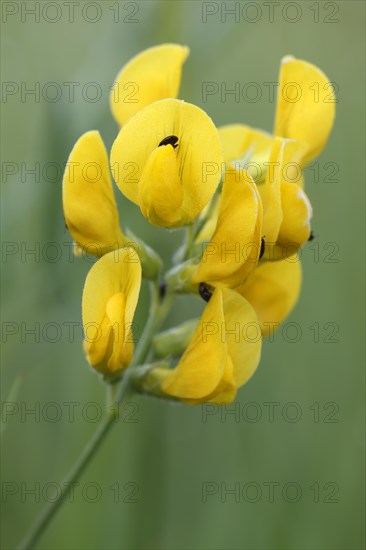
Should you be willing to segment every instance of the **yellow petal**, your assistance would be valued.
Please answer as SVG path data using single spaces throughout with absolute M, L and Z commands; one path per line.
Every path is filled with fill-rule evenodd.
M 176 44 L 163 44 L 145 50 L 134 57 L 125 65 L 117 76 L 111 92 L 110 101 L 112 113 L 118 123 L 122 126 L 135 113 L 147 105 L 161 99 L 168 98 L 176 98 L 178 94 L 180 85 L 182 66 L 189 54 L 189 48 Z
M 162 146 L 155 149 L 147 161 L 143 171 L 139 184 L 140 206 L 143 215 L 152 223 L 156 225 L 173 226 L 181 221 L 181 216 L 180 210 L 183 202 L 184 195 L 179 173 L 179 167 L 175 151 L 172 146 Z
M 280 70 L 278 95 L 274 131 L 274 135 L 286 138 L 292 138 L 304 142 L 307 146 L 307 151 L 303 156 L 302 160 L 303 166 L 319 154 L 326 144 L 334 122 L 335 114 L 335 96 L 333 88 L 326 75 L 319 69 L 310 63 L 287 56 L 282 61 Z
M 264 184 L 258 185 L 263 204 L 263 234 L 266 242 L 271 243 L 276 243 L 282 219 L 281 196 L 281 185 L 283 176 L 285 139 L 275 138 L 270 155 Z
M 270 134 L 264 131 L 247 126 L 243 124 L 230 124 L 219 128 L 219 134 L 223 145 L 224 155 L 224 161 L 230 163 L 238 161 L 244 157 L 250 152 L 249 167 L 244 166 L 259 182 L 262 178 L 261 175 L 263 164 L 268 158 L 272 144 L 273 138 Z
M 262 338 L 261 337 L 261 329 L 256 312 L 250 303 L 235 291 L 222 288 L 225 323 L 226 340 L 228 348 L 228 352 L 233 364 L 233 376 L 237 387 L 240 387 L 246 383 L 256 370 L 259 364 L 261 353 Z
M 236 383 L 234 377 L 233 370 L 234 370 L 232 361 L 229 354 L 226 359 L 226 363 L 222 378 L 219 384 L 212 393 L 204 398 L 204 400 L 186 400 L 186 402 L 193 405 L 202 403 L 203 402 L 208 402 L 220 404 L 228 404 L 234 401 L 237 392 L 237 388 Z
M 132 337 L 132 324 L 141 284 L 141 267 L 136 251 L 131 248 L 122 248 L 105 255 L 93 265 L 87 276 L 83 292 L 82 303 L 82 312 L 84 332 L 86 338 L 85 349 L 88 360 L 92 366 L 101 372 L 112 372 L 127 367 L 132 357 L 133 348 Z
M 213 395 L 221 383 L 227 364 L 227 347 L 222 332 L 222 326 L 224 322 L 224 316 L 221 289 L 216 289 L 206 307 L 189 345 L 179 362 L 176 368 L 168 371 L 162 384 L 163 393 L 185 400 L 195 400 L 195 402 L 204 402 L 208 397 Z
M 292 256 L 283 260 L 275 262 L 266 262 L 262 264 L 253 272 L 244 285 L 236 290 L 249 301 L 255 310 L 262 329 L 263 336 L 270 334 L 290 313 L 296 304 L 300 291 L 302 278 L 301 265 L 297 256 Z
M 124 318 L 126 306 L 126 298 L 123 292 L 120 292 L 113 295 L 108 301 L 106 307 L 106 315 L 110 322 L 113 341 L 113 346 L 111 354 L 108 360 L 108 371 L 113 372 L 121 368 L 121 365 L 128 366 L 132 358 L 133 348 L 129 339 L 126 335 L 129 327 L 124 325 L 126 324 L 120 320 Z
M 176 220 L 174 226 L 184 225 L 194 219 L 208 203 L 216 189 L 221 177 L 222 149 L 217 130 L 212 121 L 204 111 L 193 105 L 176 99 L 165 99 L 149 105 L 132 117 L 120 131 L 112 147 L 111 156 L 112 169 L 116 182 L 125 196 L 141 207 L 143 212 L 156 210 L 154 200 L 163 201 L 162 212 L 165 216 L 159 220 L 159 225 L 172 227 L 172 219 Z M 169 183 L 166 175 L 162 181 L 157 183 L 163 163 L 167 162 L 173 189 L 177 190 L 176 167 L 183 193 L 183 201 L 177 208 L 178 201 L 174 198 L 163 197 L 163 191 Z M 141 181 L 146 165 L 150 162 L 147 172 L 151 177 L 151 154 L 157 155 L 154 159 L 158 174 L 150 182 L 151 186 L 157 186 L 157 191 L 148 191 L 149 182 L 145 178 L 144 191 L 147 196 L 146 202 L 151 201 L 151 205 L 147 210 L 145 202 L 141 200 Z M 172 149 L 166 159 L 165 152 L 154 153 L 162 141 L 169 136 L 176 136 L 178 140 L 174 149 L 172 145 L 160 145 L 160 148 Z
M 307 150 L 307 146 L 303 142 L 292 139 L 284 139 L 282 175 L 284 180 L 292 183 L 296 183 L 302 187 L 303 187 L 303 172 L 302 161 Z
M 66 167 L 63 179 L 63 207 L 66 224 L 73 238 L 79 246 L 91 253 L 100 256 L 111 250 L 121 247 L 127 242 L 120 229 L 118 213 L 113 191 L 109 169 L 108 154 L 98 131 L 90 131 L 80 137 L 70 154 Z
M 296 248 L 300 248 L 309 238 L 311 229 L 310 222 L 312 215 L 312 207 L 309 199 L 302 188 L 295 183 L 283 182 L 281 186 L 281 198 L 283 217 L 278 237 L 278 244 L 285 248 L 288 247 L 292 254 Z
M 243 283 L 250 273 L 256 266 L 259 258 L 262 230 L 262 206 L 257 187 L 248 173 L 243 170 L 238 172 L 230 165 L 225 174 L 217 224 L 213 237 L 205 250 L 201 261 L 193 278 L 193 283 L 205 282 L 214 286 L 219 284 L 234 288 Z

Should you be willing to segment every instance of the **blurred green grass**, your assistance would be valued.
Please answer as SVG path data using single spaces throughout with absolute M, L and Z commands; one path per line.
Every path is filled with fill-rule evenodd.
M 281 57 L 289 53 L 317 64 L 339 87 L 336 123 L 327 148 L 318 161 L 323 171 L 326 162 L 336 162 L 340 169 L 336 183 L 315 182 L 311 170 L 307 174 L 307 189 L 314 206 L 314 226 L 320 248 L 320 262 L 314 261 L 314 251 L 308 245 L 303 252 L 304 285 L 300 301 L 289 320 L 300 325 L 303 337 L 294 345 L 278 334 L 273 344 L 266 341 L 260 368 L 251 382 L 239 392 L 238 404 L 245 418 L 211 416 L 202 422 L 202 409 L 170 405 L 136 397 L 138 422 L 119 424 L 75 490 L 75 502 L 66 504 L 37 547 L 41 549 L 226 549 L 357 550 L 364 547 L 364 422 L 364 314 L 363 307 L 364 255 L 364 98 L 364 2 L 349 0 L 332 3 L 339 7 L 338 23 L 324 23 L 325 4 L 319 1 L 320 23 L 314 23 L 310 2 L 301 1 L 302 17 L 297 23 L 288 23 L 279 16 L 270 24 L 262 2 L 262 16 L 257 23 L 221 21 L 219 13 L 202 23 L 202 2 L 185 1 L 138 1 L 138 23 L 113 23 L 112 2 L 101 2 L 103 17 L 93 25 L 77 16 L 71 25 L 65 16 L 55 24 L 11 17 L 2 26 L 2 79 L 6 82 L 26 83 L 30 87 L 36 82 L 98 82 L 103 89 L 103 100 L 90 104 L 77 93 L 74 104 L 65 95 L 56 103 L 11 97 L 2 106 L 2 162 L 64 164 L 74 141 L 86 130 L 99 128 L 109 148 L 117 130 L 109 111 L 107 89 L 121 66 L 134 54 L 151 45 L 169 41 L 190 45 L 191 55 L 184 68 L 181 97 L 204 108 L 217 124 L 242 122 L 271 131 L 275 106 L 264 98 L 256 103 L 221 101 L 220 94 L 202 102 L 202 82 L 263 84 L 276 81 Z M 43 327 L 52 322 L 65 327 L 59 342 L 35 341 L 31 335 L 9 337 L 3 353 L 2 398 L 6 400 L 16 375 L 23 376 L 17 399 L 29 407 L 52 402 L 62 405 L 62 420 L 54 423 L 15 415 L 7 421 L 3 449 L 3 482 L 31 485 L 60 481 L 96 426 L 82 419 L 79 411 L 86 402 L 104 403 L 104 390 L 96 375 L 87 367 L 81 348 L 80 311 L 81 291 L 90 263 L 85 260 L 72 260 L 64 253 L 57 263 L 16 254 L 2 263 L 2 321 Z M 69 236 L 64 229 L 60 182 L 21 180 L 18 173 L 2 186 L 2 241 L 31 247 L 38 242 L 42 253 L 51 241 L 68 250 Z M 3 549 L 13 548 L 44 504 L 28 494 L 22 503 L 19 493 L 3 504 Z M 118 193 L 121 220 L 159 251 L 167 263 L 176 246 L 179 232 L 168 233 L 149 226 L 134 207 Z M 202 484 L 206 482 L 226 485 L 257 483 L 264 494 L 256 503 L 230 496 L 222 503 L 219 494 L 202 503 Z M 167 323 L 171 324 L 197 314 L 202 306 L 194 299 L 180 298 Z M 114 502 L 111 486 L 137 483 L 139 503 Z M 102 488 L 102 498 L 96 503 L 85 502 L 80 491 L 87 483 L 96 483 Z M 286 502 L 281 492 L 287 482 L 300 484 L 303 494 L 297 503 Z M 298 422 L 287 422 L 281 413 L 294 401 L 303 413 Z M 339 324 L 338 344 L 324 342 L 328 322 Z M 144 287 L 136 322 L 142 326 L 147 314 L 147 291 Z M 329 481 L 338 485 L 337 503 L 323 503 Z M 338 246 L 338 263 L 325 263 L 327 242 Z M 327 403 L 336 403 L 338 423 L 324 422 Z M 68 422 L 65 403 L 80 402 L 75 422 Z M 266 481 L 281 483 L 274 502 L 269 502 Z M 68 341 L 66 322 L 79 323 L 73 343 Z M 268 422 L 268 402 L 278 402 L 274 422 Z M 315 344 L 311 327 L 317 321 L 321 327 L 320 342 Z M 249 422 L 244 413 L 259 410 L 263 416 L 256 422 Z M 313 483 L 321 485 L 321 503 L 314 502 Z M 314 422 L 314 403 L 320 403 L 320 422 Z M 121 497 L 126 497 L 128 489 L 121 489 Z

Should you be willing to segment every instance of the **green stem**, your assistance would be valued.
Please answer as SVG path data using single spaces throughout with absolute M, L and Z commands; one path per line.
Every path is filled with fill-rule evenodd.
M 63 490 L 60 495 L 56 500 L 49 503 L 41 513 L 37 520 L 19 546 L 18 550 L 28 550 L 35 547 L 34 546 L 48 525 L 67 497 L 73 485 L 80 477 L 92 459 L 110 431 L 116 422 L 115 410 L 110 410 L 108 415 L 99 426 L 97 430 L 84 448 L 81 454 L 63 481 Z M 121 404 L 123 398 L 127 397 L 129 393 L 129 380 L 126 375 L 122 382 L 118 392 L 118 403 Z
M 173 296 L 169 291 L 162 300 L 160 300 L 159 289 L 157 282 L 150 282 L 150 288 L 151 296 L 149 316 L 142 336 L 135 350 L 133 361 L 130 368 L 136 365 L 143 364 L 150 350 L 151 342 L 153 335 L 159 330 L 169 311 L 171 306 Z
M 192 246 L 193 245 L 196 234 L 196 230 L 194 222 L 186 228 L 186 238 L 185 243 L 184 245 L 185 249 L 182 260 L 183 261 L 187 260 L 189 258 Z

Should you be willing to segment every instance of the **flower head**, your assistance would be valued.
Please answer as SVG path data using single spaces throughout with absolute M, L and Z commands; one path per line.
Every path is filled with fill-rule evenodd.
M 119 73 L 111 95 L 112 112 L 121 126 L 111 151 L 110 164 L 115 181 L 124 195 L 139 207 L 142 214 L 152 224 L 170 229 L 187 225 L 185 242 L 175 251 L 172 267 L 160 283 L 161 259 L 128 228 L 125 233 L 138 244 L 139 252 L 126 246 L 127 239 L 120 229 L 105 147 L 97 132 L 88 132 L 79 139 L 70 155 L 63 182 L 63 200 L 66 223 L 78 247 L 90 251 L 90 243 L 97 245 L 94 253 L 100 257 L 86 278 L 82 302 L 85 353 L 90 364 L 110 381 L 130 364 L 133 355 L 132 324 L 141 284 L 141 264 L 144 276 L 152 281 L 151 322 L 147 323 L 126 386 L 161 397 L 179 399 L 190 404 L 209 402 L 223 404 L 233 402 L 239 388 L 249 380 L 259 364 L 262 337 L 271 334 L 293 309 L 299 296 L 302 274 L 297 252 L 311 236 L 312 207 L 304 189 L 303 168 L 324 148 L 334 121 L 334 91 L 326 76 L 314 65 L 288 56 L 282 60 L 273 135 L 242 124 L 227 125 L 218 130 L 209 116 L 197 106 L 177 99 L 183 65 L 189 49 L 175 44 L 164 44 L 147 50 L 132 59 Z M 199 294 L 207 303 L 200 320 L 191 320 L 160 334 L 156 333 L 168 310 L 175 292 Z

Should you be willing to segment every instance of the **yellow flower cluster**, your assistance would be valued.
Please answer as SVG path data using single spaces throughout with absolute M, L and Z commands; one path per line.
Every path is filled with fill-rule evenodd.
M 119 73 L 111 93 L 111 109 L 120 129 L 111 149 L 110 160 L 99 132 L 91 131 L 82 135 L 71 151 L 63 179 L 63 205 L 66 224 L 75 242 L 75 251 L 86 250 L 99 257 L 87 276 L 82 299 L 82 311 L 85 336 L 84 348 L 89 363 L 105 376 L 121 373 L 133 362 L 133 371 L 144 373 L 133 378 L 139 390 L 194 404 L 206 402 L 229 403 L 235 399 L 237 389 L 247 382 L 259 364 L 262 338 L 279 325 L 295 306 L 301 286 L 301 267 L 297 252 L 311 237 L 311 203 L 304 190 L 303 168 L 324 148 L 334 122 L 335 104 L 326 100 L 332 87 L 326 76 L 313 64 L 287 56 L 281 64 L 273 135 L 240 123 L 218 128 L 201 108 L 177 98 L 180 86 L 182 66 L 189 54 L 189 48 L 174 44 L 164 44 L 144 51 L 132 59 Z M 162 264 L 156 253 L 129 232 L 121 230 L 110 172 L 121 192 L 140 208 L 142 215 L 152 224 L 169 229 L 186 226 L 187 236 L 185 244 L 175 255 L 175 265 L 160 283 L 162 303 L 177 292 L 189 292 L 202 297 L 207 303 L 200 319 L 164 333 L 151 333 L 147 349 L 135 361 L 131 326 L 138 301 L 142 276 L 157 282 Z M 126 100 L 126 91 L 133 86 L 133 99 Z M 148 357 L 160 360 L 146 366 Z M 315 82 L 319 92 L 316 98 L 312 89 Z M 158 327 L 152 318 L 150 326 Z M 168 347 L 160 344 L 167 339 Z

